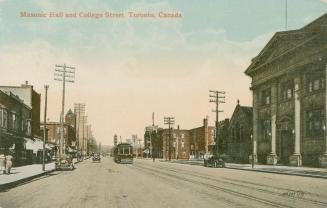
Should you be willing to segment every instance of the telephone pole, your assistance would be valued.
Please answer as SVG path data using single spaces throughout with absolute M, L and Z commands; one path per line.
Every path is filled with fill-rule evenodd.
M 47 93 L 49 86 L 50 85 L 44 85 L 45 91 L 45 100 L 44 117 L 44 123 L 43 140 L 43 152 L 42 167 L 42 171 L 45 171 L 45 145 L 47 134 L 47 126 L 46 122 L 47 112 Z
M 169 161 L 171 160 L 171 126 L 174 125 L 175 121 L 174 119 L 176 118 L 173 117 L 164 117 L 164 124 L 169 126 L 169 136 L 168 147 Z
M 64 134 L 64 114 L 65 94 L 65 83 L 68 82 L 74 83 L 75 73 L 75 67 L 66 66 L 65 64 L 63 65 L 55 65 L 55 76 L 54 80 L 59 81 L 60 81 L 63 83 L 62 102 L 62 107 L 60 119 L 61 125 L 61 131 L 59 143 L 60 144 L 59 157 L 63 154 L 65 153 Z
M 83 115 L 85 116 L 82 116 L 82 126 L 83 124 L 82 129 L 82 146 L 83 144 L 82 151 L 82 156 L 84 161 L 85 152 L 85 148 L 86 150 L 85 145 L 85 128 L 84 130 L 85 126 L 85 123 L 87 123 L 86 118 L 87 120 L 87 116 Z
M 225 94 L 225 91 L 211 90 L 208 91 L 212 94 L 209 94 L 210 99 L 209 102 L 214 102 L 216 105 L 216 109 L 212 111 L 216 113 L 215 129 L 216 129 L 215 135 L 216 149 L 216 155 L 220 154 L 219 153 L 218 135 L 219 123 L 218 116 L 219 112 L 224 112 L 220 110 L 219 109 L 219 104 L 221 103 L 225 103 L 225 96 L 221 96 Z

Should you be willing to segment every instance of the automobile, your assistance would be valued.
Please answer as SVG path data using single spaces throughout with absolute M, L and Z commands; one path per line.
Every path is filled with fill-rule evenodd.
M 207 155 L 209 156 L 204 157 L 204 166 L 207 167 L 215 167 L 215 168 L 219 167 L 224 168 L 225 166 L 225 159 L 220 155 Z
M 100 154 L 94 154 L 92 158 L 92 161 L 95 162 L 101 162 L 101 158 Z
M 64 154 L 62 155 L 56 159 L 55 166 L 56 170 L 71 170 L 75 169 L 75 166 L 73 161 L 73 157 L 70 155 Z

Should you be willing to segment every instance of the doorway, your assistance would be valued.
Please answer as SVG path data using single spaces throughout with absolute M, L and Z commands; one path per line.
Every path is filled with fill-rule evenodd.
M 281 163 L 284 165 L 289 165 L 289 159 L 292 154 L 293 154 L 294 150 L 294 135 L 293 135 L 291 130 L 283 130 L 285 131 L 281 131 L 281 156 L 280 154 L 281 159 Z

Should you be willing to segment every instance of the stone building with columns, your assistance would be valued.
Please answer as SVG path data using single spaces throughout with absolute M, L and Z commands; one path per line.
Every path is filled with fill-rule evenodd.
M 296 166 L 306 165 L 307 166 L 319 166 L 326 167 L 327 161 L 326 114 L 326 89 L 325 85 L 326 81 L 327 47 L 327 14 L 326 14 L 300 29 L 280 32 L 276 33 L 258 55 L 252 59 L 250 66 L 246 69 L 245 74 L 252 78 L 252 83 L 251 88 L 253 95 L 253 130 L 254 152 L 257 161 L 261 163 L 274 164 L 280 164 Z

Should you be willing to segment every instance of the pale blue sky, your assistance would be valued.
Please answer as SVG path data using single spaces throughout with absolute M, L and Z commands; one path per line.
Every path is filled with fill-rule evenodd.
M 97 139 L 104 144 L 112 144 L 112 136 L 116 133 L 126 139 L 135 133 L 142 137 L 145 125 L 151 124 L 151 113 L 156 112 L 156 123 L 162 126 L 164 116 L 174 115 L 181 128 L 192 128 L 202 125 L 202 119 L 208 114 L 210 124 L 214 126 L 214 116 L 210 110 L 214 107 L 208 101 L 208 89 L 226 90 L 226 105 L 222 106 L 225 111 L 220 118 L 230 117 L 236 104 L 236 100 L 240 99 L 242 105 L 251 105 L 252 97 L 249 89 L 251 80 L 244 73 L 252 58 L 258 54 L 275 32 L 284 31 L 285 21 L 285 0 L 211 0 L 149 1 L 115 0 L 111 1 L 91 0 L 58 0 L 54 1 L 40 0 L 0 0 L 0 71 L 7 76 L 0 76 L 0 84 L 19 85 L 27 80 L 34 85 L 37 91 L 43 94 L 43 84 L 49 84 L 49 116 L 52 121 L 59 120 L 61 85 L 53 80 L 54 65 L 65 63 L 76 67 L 76 83 L 68 85 L 66 109 L 71 108 L 75 102 L 84 102 L 87 106 L 87 111 Z M 55 19 L 23 18 L 19 17 L 22 11 L 31 12 L 104 12 L 108 11 L 117 12 L 181 12 L 183 18 L 163 20 L 157 18 L 153 20 L 145 19 Z M 302 27 L 327 12 L 327 0 L 288 0 L 288 29 L 297 29 Z

